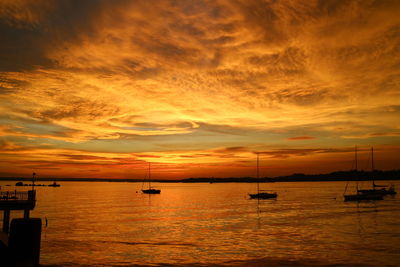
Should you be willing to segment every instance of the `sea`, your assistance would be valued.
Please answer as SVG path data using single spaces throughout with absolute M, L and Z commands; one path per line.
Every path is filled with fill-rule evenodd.
M 59 182 L 61 187 L 37 187 L 37 204 L 30 217 L 42 218 L 41 252 L 40 261 L 41 266 L 218 266 L 400 266 L 400 196 L 387 196 L 384 200 L 361 202 L 344 202 L 342 197 L 346 182 L 280 182 L 260 184 L 260 189 L 278 192 L 278 198 L 266 200 L 249 199 L 248 194 L 257 192 L 255 183 L 153 183 L 154 188 L 161 189 L 160 195 L 141 194 L 142 183 L 114 182 Z M 1 181 L 1 190 L 27 190 L 30 188 L 14 187 L 15 181 Z M 394 184 L 400 190 L 400 181 L 380 181 L 380 184 Z M 12 211 L 12 218 L 23 217 L 22 212 Z M 355 191 L 354 182 L 348 184 L 348 192 Z M 360 187 L 368 188 L 371 184 L 364 182 Z

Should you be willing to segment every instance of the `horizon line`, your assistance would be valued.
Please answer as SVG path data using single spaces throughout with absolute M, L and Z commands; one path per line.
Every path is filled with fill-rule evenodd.
M 288 175 L 269 177 L 265 176 L 259 178 L 250 176 L 236 177 L 213 177 L 215 176 L 207 177 L 191 177 L 179 179 L 153 179 L 150 181 L 161 182 L 177 182 L 195 180 L 201 180 L 201 179 L 217 181 L 220 180 L 226 180 L 230 179 L 235 180 L 245 179 L 252 180 L 274 180 L 278 181 L 285 178 L 301 178 L 324 176 L 336 174 L 365 173 L 371 173 L 376 172 L 385 173 L 396 172 L 400 172 L 400 169 L 382 170 L 377 170 L 377 169 L 373 171 L 369 170 L 368 171 L 362 170 L 335 171 L 328 173 L 311 174 L 299 173 L 295 173 Z M 39 178 L 35 178 L 35 181 L 86 181 L 123 182 L 141 182 L 145 179 L 129 178 L 99 178 L 67 177 L 60 177 L 56 178 L 44 177 Z M 33 179 L 30 177 L 0 177 L 0 181 L 12 181 L 19 180 L 30 181 Z M 400 179 L 400 176 L 395 179 Z M 360 178 L 358 177 L 352 177 L 355 178 Z M 335 178 L 338 179 L 338 177 Z

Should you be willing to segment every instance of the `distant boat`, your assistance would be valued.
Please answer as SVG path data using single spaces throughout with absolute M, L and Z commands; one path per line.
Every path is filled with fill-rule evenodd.
M 150 188 L 152 189 L 146 189 L 142 190 L 143 193 L 148 194 L 160 194 L 161 190 L 157 189 Z
M 394 185 L 391 185 L 388 189 L 387 187 L 389 186 L 385 185 L 379 185 L 375 184 L 375 181 L 373 175 L 372 178 L 372 189 L 370 189 L 358 190 L 359 193 L 364 194 L 380 194 L 384 196 L 387 195 L 394 195 L 398 193 L 395 190 Z M 373 147 L 371 147 L 371 170 L 372 176 L 374 173 L 374 154 Z
M 19 181 L 21 182 L 18 182 L 14 185 L 17 186 L 24 186 L 23 182 Z
M 376 185 L 374 182 L 373 184 L 373 189 L 370 189 L 358 190 L 361 194 L 376 193 L 378 193 L 384 195 L 396 195 L 397 193 L 393 184 L 388 187 L 387 185 Z
M 359 190 L 358 185 L 358 181 L 356 181 L 356 194 L 349 194 L 347 195 L 345 194 L 347 189 L 348 183 L 346 185 L 344 195 L 344 200 L 345 202 L 350 201 L 354 201 L 373 200 L 382 200 L 383 198 L 383 194 L 380 193 L 375 191 L 370 191 L 368 190 L 363 193 L 362 194 L 362 190 Z M 355 171 L 357 172 L 358 167 L 357 164 L 357 146 L 355 146 Z
M 60 187 L 61 185 L 56 183 L 55 180 L 53 183 L 48 185 L 50 187 Z
M 265 190 L 260 190 L 259 181 L 259 153 L 257 153 L 257 193 L 251 194 L 249 194 L 250 199 L 272 199 L 277 198 L 277 193 L 275 192 L 265 192 Z
M 358 194 L 348 195 L 344 195 L 344 201 L 354 201 L 371 200 L 381 200 L 383 199 L 383 195 L 382 194 L 374 193 L 367 193 L 363 194 L 359 193 Z
M 142 193 L 147 194 L 160 194 L 161 190 L 157 189 L 151 187 L 151 165 L 149 162 L 148 177 L 148 189 L 143 189 L 144 182 L 142 185 Z

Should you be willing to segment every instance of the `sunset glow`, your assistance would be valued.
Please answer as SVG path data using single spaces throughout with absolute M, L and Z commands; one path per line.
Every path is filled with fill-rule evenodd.
M 261 152 L 261 176 L 275 176 L 296 173 L 321 173 L 351 169 L 354 145 L 360 148 L 360 167 L 366 170 L 371 145 L 376 150 L 376 169 L 395 169 L 400 167 L 400 1 L 315 1 L 298 0 L 272 1 L 245 0 L 231 1 L 44 1 L 2 0 L 0 6 L 0 177 L 28 177 L 34 171 L 41 177 L 143 178 L 147 171 L 148 162 L 152 162 L 154 179 L 177 179 L 193 177 L 232 177 L 255 176 L 255 152 Z

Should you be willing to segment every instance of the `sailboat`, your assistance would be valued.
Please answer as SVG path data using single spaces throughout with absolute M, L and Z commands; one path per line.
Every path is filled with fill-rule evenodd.
M 370 193 L 376 194 L 389 195 L 393 195 L 397 194 L 393 185 L 392 185 L 388 188 L 387 189 L 387 185 L 379 185 L 375 184 L 375 181 L 373 176 L 372 179 L 372 189 L 370 189 L 358 190 L 359 193 L 364 194 L 372 194 Z M 371 147 L 371 170 L 372 176 L 374 173 L 374 154 L 373 147 Z
M 149 163 L 148 176 L 148 189 L 143 189 L 144 182 L 142 185 L 142 193 L 147 194 L 160 194 L 161 190 L 157 189 L 151 187 L 151 163 Z
M 359 190 L 358 187 L 358 181 L 356 181 L 356 194 L 350 194 L 346 195 L 347 185 L 349 184 L 346 184 L 346 186 L 344 196 L 344 201 L 352 201 L 371 200 L 381 200 L 383 199 L 383 195 L 379 193 L 373 192 L 364 192 L 366 193 L 359 192 L 363 190 Z M 357 173 L 357 146 L 355 146 L 355 170 Z
M 275 192 L 265 192 L 264 190 L 260 190 L 259 181 L 259 153 L 257 153 L 257 193 L 253 194 L 249 194 L 250 199 L 270 199 L 277 198 L 277 193 Z

